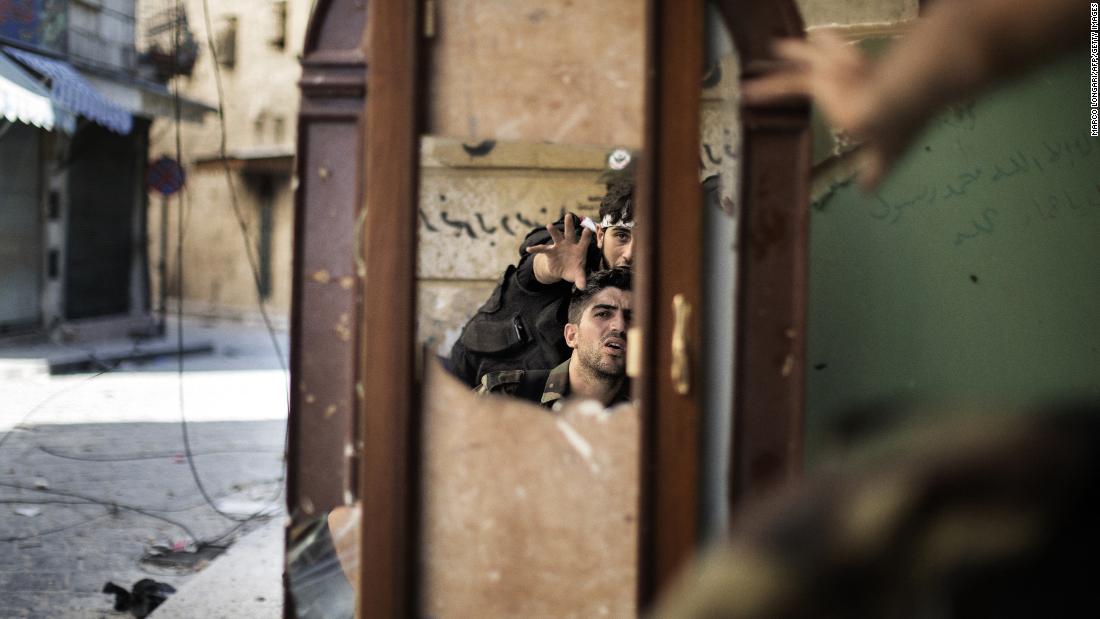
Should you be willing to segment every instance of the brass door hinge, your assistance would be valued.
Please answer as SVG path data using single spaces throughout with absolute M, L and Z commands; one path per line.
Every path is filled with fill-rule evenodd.
M 627 331 L 626 375 L 631 378 L 637 378 L 640 374 L 641 366 L 642 344 L 642 333 L 640 327 L 630 327 Z
M 436 4 L 435 0 L 424 0 L 423 9 L 423 21 L 424 37 L 428 39 L 434 38 L 436 31 Z
M 673 299 L 674 325 L 671 342 L 671 358 L 670 377 L 678 394 L 687 395 L 690 391 L 690 358 L 688 336 L 692 307 L 682 294 L 676 294 Z

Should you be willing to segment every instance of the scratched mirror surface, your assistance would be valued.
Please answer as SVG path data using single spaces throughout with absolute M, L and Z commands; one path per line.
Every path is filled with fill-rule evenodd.
M 426 124 L 420 151 L 418 291 L 418 338 L 424 352 L 420 613 L 425 616 L 626 616 L 634 614 L 637 534 L 639 424 L 626 376 L 627 332 L 634 304 L 630 271 L 600 272 L 633 264 L 633 172 L 640 157 L 644 126 L 645 3 L 635 0 L 582 3 L 560 0 L 485 1 L 459 0 L 435 5 L 428 42 Z M 583 277 L 588 295 L 572 295 Z
M 875 193 L 864 194 L 847 182 L 849 175 L 839 171 L 816 181 L 812 218 L 806 429 L 807 464 L 819 462 L 828 448 L 851 441 L 840 431 L 844 414 L 868 403 L 963 399 L 982 402 L 1021 403 L 1095 399 L 1100 396 L 1100 323 L 1095 318 L 1100 296 L 1095 274 L 1100 258 L 1100 186 L 1096 185 L 1100 144 L 1084 132 L 1084 61 L 1071 56 L 969 103 L 954 107 L 933 121 Z

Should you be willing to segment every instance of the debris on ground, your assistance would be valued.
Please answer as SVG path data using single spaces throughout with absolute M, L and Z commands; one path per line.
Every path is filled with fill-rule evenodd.
M 104 585 L 103 593 L 115 595 L 114 610 L 119 611 L 128 611 L 138 619 L 144 619 L 169 596 L 177 591 L 172 585 L 146 578 L 134 583 L 131 592 L 109 581 Z
M 227 550 L 228 545 L 205 544 L 199 547 L 189 542 L 181 547 L 175 543 L 167 544 L 154 544 L 141 559 L 142 563 L 159 567 L 180 568 L 194 571 L 198 571 L 206 564 Z

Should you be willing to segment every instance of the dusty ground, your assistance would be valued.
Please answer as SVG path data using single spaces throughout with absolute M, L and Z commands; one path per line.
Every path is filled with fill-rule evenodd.
M 196 573 L 194 568 L 155 566 L 141 560 L 155 547 L 221 538 L 228 542 L 284 513 L 282 487 L 287 384 L 267 332 L 261 327 L 184 321 L 186 342 L 211 342 L 215 353 L 185 358 L 182 382 L 174 359 L 164 358 L 141 364 L 127 362 L 109 372 L 54 376 L 26 368 L 41 346 L 1 346 L 0 384 L 0 617 L 98 617 L 131 616 L 112 610 L 113 597 L 100 592 L 108 580 L 128 588 L 139 579 L 150 578 L 179 587 Z M 219 515 L 201 494 L 187 459 L 180 420 L 181 398 L 191 446 L 193 464 L 207 495 L 227 515 Z M 287 350 L 285 332 L 278 334 L 284 356 Z M 66 351 L 79 354 L 88 344 Z

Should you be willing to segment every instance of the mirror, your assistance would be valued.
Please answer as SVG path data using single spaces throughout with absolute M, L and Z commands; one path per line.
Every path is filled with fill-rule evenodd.
M 632 173 L 641 154 L 644 124 L 645 4 L 634 0 L 588 3 L 557 1 L 491 3 L 470 0 L 436 4 L 426 77 L 427 123 L 420 145 L 418 292 L 418 339 L 424 350 L 426 383 L 422 398 L 420 614 L 427 616 L 590 616 L 635 614 L 640 428 L 636 407 L 620 404 L 630 398 L 626 369 L 634 295 L 627 275 L 596 275 L 603 267 L 629 265 L 633 260 Z M 578 270 L 584 274 L 590 295 L 573 295 Z M 531 254 L 525 248 L 551 244 L 555 252 Z

